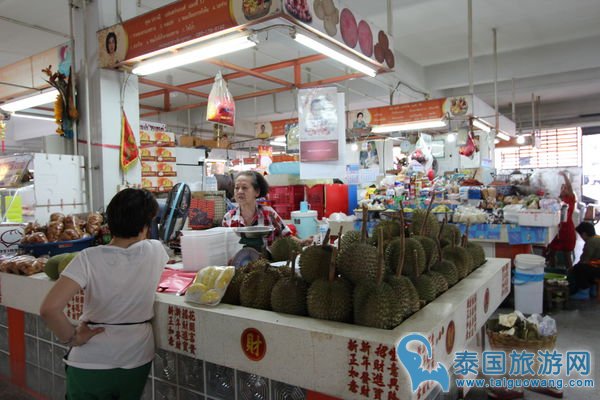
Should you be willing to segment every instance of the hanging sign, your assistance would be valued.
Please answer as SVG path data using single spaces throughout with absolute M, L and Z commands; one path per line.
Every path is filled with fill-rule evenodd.
M 300 153 L 300 161 L 305 162 L 328 161 L 335 161 L 339 159 L 338 145 L 339 139 L 338 120 L 337 97 L 337 91 L 335 87 L 326 87 L 300 90 L 298 96 L 298 102 Z
M 218 32 L 223 32 L 258 19 L 264 19 L 279 12 L 276 1 L 264 0 L 249 1 L 243 0 L 180 0 L 102 30 L 97 33 L 100 67 L 107 67 L 114 66 L 124 61 L 130 61 L 142 56 L 151 55 L 183 43 L 207 37 Z

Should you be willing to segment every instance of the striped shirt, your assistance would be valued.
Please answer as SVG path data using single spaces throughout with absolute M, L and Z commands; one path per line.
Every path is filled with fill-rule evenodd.
M 291 231 L 272 207 L 257 204 L 254 217 L 250 224 L 246 224 L 241 214 L 241 208 L 237 207 L 224 215 L 222 223 L 222 226 L 227 227 L 265 226 L 273 226 L 274 230 L 270 235 L 264 238 L 265 246 L 270 246 L 276 238 L 289 236 L 293 233 Z

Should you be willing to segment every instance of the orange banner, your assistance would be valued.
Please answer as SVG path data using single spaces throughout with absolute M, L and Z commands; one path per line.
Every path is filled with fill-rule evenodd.
M 373 108 L 368 109 L 371 116 L 371 125 L 380 125 L 384 124 L 408 122 L 424 120 L 441 119 L 444 115 L 443 106 L 446 100 L 445 97 L 441 99 L 437 99 L 425 101 Z
M 129 20 L 102 30 L 98 32 L 100 67 L 106 67 L 113 66 L 120 62 L 133 59 L 140 56 L 167 48 L 171 46 L 204 36 L 236 26 L 237 24 L 230 12 L 230 0 L 214 0 L 210 2 L 202 0 L 180 0 Z

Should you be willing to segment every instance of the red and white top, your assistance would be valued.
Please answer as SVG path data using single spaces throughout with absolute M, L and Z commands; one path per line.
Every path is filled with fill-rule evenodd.
M 253 220 L 249 224 L 245 222 L 241 214 L 241 208 L 237 207 L 225 214 L 222 222 L 222 226 L 227 227 L 265 226 L 273 226 L 274 230 L 270 235 L 264 238 L 265 246 L 270 246 L 276 238 L 289 236 L 293 234 L 282 219 L 272 207 L 257 204 L 256 211 Z

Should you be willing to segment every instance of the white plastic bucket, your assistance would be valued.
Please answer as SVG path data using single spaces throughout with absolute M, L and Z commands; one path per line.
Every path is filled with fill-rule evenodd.
M 208 266 L 223 266 L 227 265 L 228 260 L 234 256 L 242 247 L 239 243 L 239 236 L 236 235 L 232 228 L 219 227 L 206 230 L 192 230 L 182 231 L 181 243 L 182 259 L 184 270 L 197 271 Z
M 520 311 L 524 314 L 531 314 L 535 313 L 542 314 L 543 310 L 543 287 L 545 259 L 537 255 L 525 254 L 520 254 L 515 257 L 515 263 L 516 269 L 513 277 L 513 281 L 515 293 L 515 309 Z
M 298 238 L 305 239 L 318 233 L 318 224 L 317 220 L 318 214 L 316 210 L 310 210 L 306 211 L 292 211 L 291 215 L 291 219 L 296 228 Z

